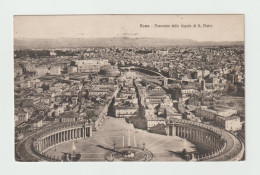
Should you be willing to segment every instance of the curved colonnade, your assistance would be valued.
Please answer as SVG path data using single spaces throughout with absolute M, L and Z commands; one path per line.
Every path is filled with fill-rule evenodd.
M 45 160 L 50 161 L 61 161 L 61 157 L 56 157 L 49 155 L 45 155 L 45 151 L 60 144 L 74 140 L 87 138 L 92 136 L 92 124 L 80 123 L 76 122 L 78 123 L 70 123 L 70 124 L 57 127 L 53 126 L 53 127 L 47 129 L 43 129 L 25 139 L 20 145 L 21 148 L 19 150 L 19 145 L 16 150 L 17 154 L 21 157 L 21 153 L 18 153 L 22 151 L 24 155 L 25 150 L 28 157 L 29 162 L 30 157 L 39 161 Z M 26 157 L 23 158 L 26 160 Z
M 241 160 L 243 156 L 244 150 L 244 146 L 243 142 L 232 134 L 226 131 L 213 126 L 191 121 L 176 119 L 166 124 L 166 135 L 173 136 L 177 136 L 191 141 L 192 142 L 198 142 L 204 144 L 209 147 L 211 147 L 213 151 L 207 154 L 202 154 L 198 155 L 195 159 L 201 161 L 225 161 L 230 160 L 232 161 L 237 160 Z
M 186 138 L 192 142 L 198 142 L 206 145 L 212 148 L 213 151 L 205 155 L 199 155 L 195 158 L 199 161 L 234 161 L 241 160 L 243 156 L 245 148 L 243 142 L 239 138 L 228 132 L 219 128 L 201 123 L 184 120 L 180 120 L 176 119 L 166 124 L 166 134 L 170 136 L 178 136 L 182 138 Z M 45 152 L 49 149 L 63 143 L 78 139 L 83 139 L 92 136 L 92 128 L 91 124 L 87 123 L 81 123 L 77 122 L 64 125 L 54 125 L 48 128 L 44 128 L 32 134 L 21 141 L 16 147 L 16 154 L 24 161 L 61 161 L 60 157 L 55 157 L 51 155 L 46 155 Z

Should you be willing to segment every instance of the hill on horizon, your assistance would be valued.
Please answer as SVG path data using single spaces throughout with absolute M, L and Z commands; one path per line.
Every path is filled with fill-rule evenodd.
M 184 46 L 243 46 L 245 41 L 235 41 L 231 42 L 227 41 L 219 42 L 215 42 L 209 41 L 201 42 L 189 39 L 183 39 L 161 38 L 140 38 L 118 37 L 111 38 L 70 38 L 48 39 L 14 39 L 14 49 L 38 49 L 61 48 L 73 48 L 96 47 L 161 47 Z

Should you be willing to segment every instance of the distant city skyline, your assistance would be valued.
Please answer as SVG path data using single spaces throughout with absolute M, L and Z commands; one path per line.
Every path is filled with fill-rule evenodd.
M 14 16 L 14 39 L 47 39 L 70 38 L 104 38 L 119 37 L 142 38 L 159 38 L 182 39 L 189 39 L 197 41 L 211 41 L 215 42 L 230 41 L 244 41 L 244 15 L 65 15 L 63 16 Z M 213 27 L 199 27 L 193 28 L 194 24 L 203 26 L 205 24 Z M 155 27 L 155 25 L 170 25 L 169 27 Z M 191 27 L 183 28 L 180 26 L 183 25 L 191 25 Z M 171 25 L 180 25 L 178 27 L 172 27 Z M 143 27 L 148 25 L 150 27 Z

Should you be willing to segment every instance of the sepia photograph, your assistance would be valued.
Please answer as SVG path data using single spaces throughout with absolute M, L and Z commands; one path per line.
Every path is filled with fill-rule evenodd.
M 113 15 L 13 15 L 13 69 L 14 87 L 13 91 L 14 105 L 13 121 L 14 125 L 14 158 L 16 162 L 174 162 L 246 161 L 245 123 L 246 119 L 245 108 L 245 20 L 244 14 L 162 15 Z

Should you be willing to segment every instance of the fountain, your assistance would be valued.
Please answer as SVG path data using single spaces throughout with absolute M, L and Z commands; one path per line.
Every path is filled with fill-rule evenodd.
M 62 152 L 63 154 L 61 158 L 62 161 L 66 162 L 77 161 L 81 158 L 81 154 L 77 153 L 76 152 L 76 147 L 74 142 L 73 141 L 72 148 L 72 153 L 71 153 Z
M 122 138 L 123 144 L 122 142 L 123 147 L 117 147 L 116 149 L 116 145 L 115 140 L 113 143 L 114 149 L 108 152 L 105 156 L 106 160 L 111 161 L 149 161 L 151 160 L 153 156 L 151 152 L 146 149 L 145 148 L 145 143 L 143 143 L 143 148 L 141 148 L 137 147 L 136 139 L 134 135 L 133 137 L 134 141 L 134 146 L 135 147 L 131 146 L 130 129 L 128 130 L 127 147 L 125 147 L 124 139 L 124 135 Z

